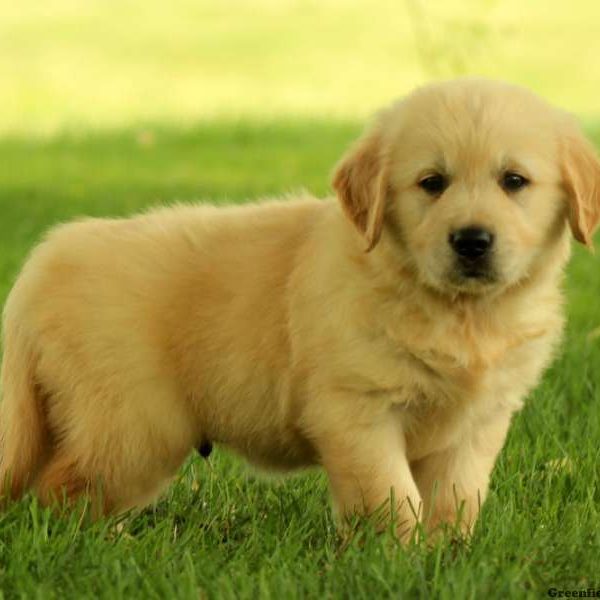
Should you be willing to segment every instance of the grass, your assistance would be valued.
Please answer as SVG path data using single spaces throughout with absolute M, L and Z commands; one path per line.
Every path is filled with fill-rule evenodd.
M 520 0 L 267 0 L 121 0 L 112 3 L 105 0 L 21 0 L 14 2 L 0 1 L 0 132 L 53 132 L 65 129 L 118 127 L 158 120 L 176 125 L 219 116 L 322 115 L 350 118 L 362 117 L 427 79 L 468 74 L 506 79 L 531 87 L 548 99 L 575 112 L 593 117 L 598 111 L 600 37 L 597 33 L 600 6 L 596 0 L 551 0 L 527 2 Z
M 600 325 L 600 258 L 577 248 L 567 276 L 569 326 L 562 354 L 516 419 L 494 472 L 490 494 L 472 540 L 401 550 L 390 536 L 374 536 L 366 530 L 348 544 L 337 537 L 329 510 L 325 478 L 317 470 L 286 479 L 263 479 L 219 447 L 207 462 L 194 458 L 183 468 L 179 479 L 157 506 L 136 515 L 86 525 L 77 513 L 51 515 L 29 497 L 0 513 L 0 596 L 4 598 L 289 598 L 421 598 L 542 597 L 550 587 L 574 589 L 600 585 L 598 558 L 600 547 L 600 448 L 600 339 L 588 335 Z M 358 128 L 352 124 L 312 120 L 265 123 L 221 122 L 180 129 L 157 127 L 93 135 L 65 136 L 52 139 L 5 138 L 0 143 L 0 299 L 4 298 L 29 248 L 48 226 L 81 214 L 120 215 L 161 202 L 207 198 L 233 202 L 305 187 L 318 194 L 328 193 L 328 171 Z

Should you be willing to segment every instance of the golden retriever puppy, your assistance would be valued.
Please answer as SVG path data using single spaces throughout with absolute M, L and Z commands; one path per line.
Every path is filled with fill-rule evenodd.
M 192 449 L 202 443 L 224 444 L 258 465 L 278 471 L 320 464 L 328 474 L 337 514 L 370 513 L 384 505 L 383 516 L 394 517 L 399 537 L 408 539 L 418 522 L 430 531 L 443 522 L 460 522 L 469 531 L 487 491 L 489 477 L 513 415 L 547 366 L 560 339 L 563 320 L 560 284 L 570 248 L 569 226 L 577 240 L 587 245 L 600 218 L 600 163 L 571 118 L 525 90 L 501 83 L 467 79 L 426 86 L 384 110 L 336 168 L 333 181 L 338 200 L 305 197 L 223 208 L 206 205 L 166 207 L 127 219 L 90 219 L 55 227 L 32 253 L 13 287 L 4 309 L 1 424 L 3 494 L 16 497 L 31 487 L 44 502 L 89 494 L 97 513 L 113 513 L 149 503 L 164 488 Z

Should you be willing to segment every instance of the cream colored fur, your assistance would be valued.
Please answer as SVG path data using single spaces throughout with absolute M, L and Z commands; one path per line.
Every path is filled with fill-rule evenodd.
M 127 219 L 90 219 L 55 227 L 29 257 L 10 294 L 4 310 L 1 427 L 4 491 L 16 497 L 31 486 L 44 502 L 90 493 L 97 513 L 117 512 L 152 501 L 166 485 L 190 452 L 202 439 L 224 445 L 267 469 L 284 470 L 318 464 L 327 470 L 338 515 L 373 511 L 394 497 L 398 534 L 407 540 L 419 519 L 430 529 L 461 516 L 464 530 L 471 528 L 487 490 L 489 476 L 514 413 L 538 380 L 559 342 L 563 321 L 560 282 L 569 251 L 567 220 L 579 240 L 589 244 L 600 213 L 600 165 L 570 118 L 521 89 L 494 82 L 461 80 L 424 87 L 382 113 L 337 168 L 333 181 L 339 200 L 303 197 L 221 208 L 205 205 L 164 208 Z M 496 237 L 495 266 L 499 275 L 494 284 L 458 283 L 449 277 L 453 257 L 447 240 L 450 230 L 476 222 L 492 229 Z M 452 183 L 440 198 L 432 199 L 417 186 L 420 177 L 434 167 L 448 171 Z M 497 184 L 503 168 L 522 169 L 532 184 L 512 197 Z

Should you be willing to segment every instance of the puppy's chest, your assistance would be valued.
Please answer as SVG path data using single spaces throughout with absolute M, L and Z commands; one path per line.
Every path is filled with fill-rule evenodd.
M 472 336 L 461 336 L 459 332 L 450 330 L 444 335 L 437 336 L 433 335 L 408 338 L 388 338 L 385 359 L 382 352 L 378 365 L 380 386 L 383 398 L 406 414 L 407 419 L 415 423 L 443 418 L 443 414 L 467 412 L 472 413 L 483 413 L 503 407 L 512 411 L 518 408 L 523 395 L 536 381 L 542 368 L 547 364 L 551 348 L 546 330 L 540 329 L 526 332 L 518 331 L 512 333 L 482 336 L 475 340 Z
M 532 349 L 530 344 L 524 343 L 514 347 L 506 346 L 502 352 L 501 344 L 496 344 L 484 358 L 478 353 L 452 352 L 440 344 L 435 348 L 421 346 L 420 351 L 411 350 L 406 359 L 399 359 L 408 366 L 399 370 L 397 395 L 389 397 L 393 412 L 406 436 L 407 452 L 410 459 L 414 460 L 457 443 L 470 429 L 500 413 L 511 413 L 520 408 L 522 399 L 530 385 L 536 381 L 539 371 L 529 358 Z

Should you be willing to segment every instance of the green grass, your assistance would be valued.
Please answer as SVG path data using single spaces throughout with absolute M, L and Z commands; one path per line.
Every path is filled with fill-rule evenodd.
M 490 495 L 470 543 L 444 543 L 432 548 L 400 549 L 390 537 L 361 533 L 348 545 L 337 537 L 329 510 L 325 478 L 317 470 L 284 480 L 262 478 L 221 449 L 215 450 L 208 463 L 196 458 L 187 463 L 178 481 L 156 507 L 127 518 L 82 525 L 78 514 L 51 515 L 29 497 L 0 513 L 0 591 L 4 598 L 286 598 L 421 598 L 544 597 L 548 587 L 569 588 L 599 587 L 600 519 L 600 385 L 600 337 L 590 341 L 588 334 L 600 325 L 600 258 L 577 249 L 567 275 L 569 325 L 563 352 L 516 420 L 494 472 Z M 235 201 L 306 187 L 317 194 L 327 193 L 330 168 L 358 128 L 351 124 L 301 121 L 264 124 L 218 123 L 177 130 L 158 127 L 96 136 L 63 137 L 48 141 L 9 139 L 0 142 L 0 302 L 4 298 L 29 248 L 48 226 L 81 214 L 108 215 L 123 214 L 161 202 L 207 198 Z M 560 468 L 553 461 L 569 461 Z

